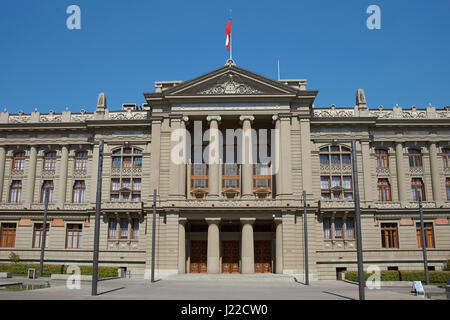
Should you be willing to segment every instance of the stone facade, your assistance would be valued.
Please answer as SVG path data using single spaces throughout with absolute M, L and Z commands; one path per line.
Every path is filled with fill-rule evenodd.
M 95 112 L 31 113 L 10 114 L 5 110 L 0 117 L 0 261 L 7 262 L 10 251 L 19 254 L 23 261 L 38 262 L 40 253 L 39 240 L 43 218 L 43 191 L 47 185 L 51 191 L 46 262 L 58 264 L 89 264 L 92 258 L 99 145 L 101 138 L 105 143 L 103 168 L 100 249 L 100 264 L 127 268 L 133 277 L 149 278 L 151 262 L 153 189 L 158 189 L 155 264 L 157 277 L 189 272 L 237 272 L 241 273 L 270 272 L 297 275 L 301 280 L 304 274 L 303 191 L 307 192 L 309 267 L 312 279 L 334 279 L 341 268 L 356 270 L 356 247 L 354 236 L 353 172 L 350 158 L 351 140 L 356 140 L 362 235 L 365 266 L 377 265 L 381 268 L 422 269 L 422 251 L 419 247 L 416 226 L 418 221 L 417 182 L 423 190 L 425 221 L 428 227 L 427 236 L 429 265 L 439 270 L 450 256 L 450 157 L 450 108 L 404 109 L 398 106 L 389 109 L 368 107 L 364 91 L 358 90 L 354 108 L 318 108 L 312 105 L 319 91 L 307 90 L 305 79 L 274 81 L 239 67 L 229 60 L 225 66 L 189 81 L 156 82 L 156 92 L 144 94 L 147 104 L 140 106 L 126 104 L 121 111 L 108 110 L 105 94 L 100 94 Z M 175 130 L 186 130 L 194 137 L 195 123 L 200 123 L 212 142 L 218 143 L 218 132 L 227 128 L 243 130 L 243 158 L 249 156 L 254 137 L 245 135 L 246 129 L 276 129 L 277 134 L 270 146 L 272 154 L 279 153 L 278 171 L 272 175 L 259 176 L 253 164 L 246 161 L 228 170 L 221 160 L 210 162 L 207 168 L 190 161 L 186 164 L 173 163 L 171 155 L 179 140 L 170 139 Z M 418 151 L 417 162 L 412 150 Z

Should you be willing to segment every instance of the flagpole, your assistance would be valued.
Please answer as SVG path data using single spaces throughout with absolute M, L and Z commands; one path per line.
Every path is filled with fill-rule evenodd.
M 230 33 L 230 60 L 232 60 L 232 24 L 231 22 Z M 232 9 L 230 9 L 230 20 L 232 23 Z

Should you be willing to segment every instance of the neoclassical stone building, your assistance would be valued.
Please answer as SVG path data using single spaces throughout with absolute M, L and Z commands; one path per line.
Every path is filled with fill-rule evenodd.
M 438 108 L 430 106 L 425 109 L 394 107 L 390 109 L 368 107 L 362 89 L 357 92 L 356 105 L 348 108 L 316 108 L 313 104 L 318 92 L 306 89 L 307 81 L 303 79 L 275 81 L 236 66 L 232 60 L 225 66 L 186 82 L 178 81 L 155 82 L 156 92 L 145 93 L 145 105 L 124 104 L 121 111 L 108 110 L 104 93 L 100 95 L 95 112 L 31 113 L 9 114 L 6 110 L 0 114 L 0 262 L 8 262 L 10 252 L 18 253 L 23 261 L 38 262 L 43 226 L 43 193 L 48 189 L 50 196 L 46 262 L 57 264 L 90 264 L 92 259 L 99 146 L 101 138 L 105 143 L 102 188 L 102 211 L 100 245 L 100 264 L 126 268 L 133 277 L 149 277 L 151 263 L 153 190 L 158 189 L 155 262 L 157 278 L 179 273 L 280 273 L 297 275 L 301 280 L 304 274 L 303 189 L 307 192 L 309 267 L 312 279 L 335 279 L 337 271 L 356 270 L 356 257 L 351 140 L 356 140 L 363 245 L 365 266 L 377 265 L 382 269 L 422 269 L 418 203 L 420 192 L 424 200 L 426 239 L 430 266 L 438 271 L 450 255 L 450 107 Z M 268 129 L 269 137 L 264 145 L 259 138 L 235 135 L 243 143 L 242 158 L 248 159 L 251 147 L 258 151 L 252 161 L 232 162 L 241 156 L 223 143 L 219 144 L 220 161 L 208 163 L 202 157 L 210 137 L 227 129 Z M 187 163 L 172 162 L 172 152 L 179 143 L 195 137 L 200 129 L 201 145 L 188 146 Z M 260 152 L 273 156 L 279 154 L 277 169 L 268 173 L 262 170 L 270 165 L 259 156 Z M 178 140 L 171 139 L 174 131 L 188 132 Z

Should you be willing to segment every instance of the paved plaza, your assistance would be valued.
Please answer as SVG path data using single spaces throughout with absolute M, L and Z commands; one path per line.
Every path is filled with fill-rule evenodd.
M 98 282 L 98 297 L 91 297 L 91 283 L 82 281 L 80 290 L 69 290 L 66 285 L 66 281 L 50 281 L 50 288 L 27 291 L 11 291 L 0 288 L 0 300 L 45 300 L 49 299 L 64 300 L 108 299 L 127 300 L 351 300 L 358 299 L 358 285 L 341 281 L 322 281 L 312 282 L 309 287 L 293 279 L 283 278 L 256 278 L 220 277 L 213 278 L 203 277 L 196 278 L 179 276 L 152 283 L 148 280 L 115 279 Z M 427 300 L 412 295 L 409 288 L 402 287 L 400 288 L 384 288 L 377 290 L 366 290 L 366 300 Z M 38 283 L 43 281 L 37 280 L 31 281 L 19 278 L 0 280 L 0 286 L 6 283 Z M 437 294 L 444 290 L 436 287 L 431 290 Z

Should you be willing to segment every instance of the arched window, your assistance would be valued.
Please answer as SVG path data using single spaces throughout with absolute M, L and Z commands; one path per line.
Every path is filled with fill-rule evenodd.
M 386 150 L 382 149 L 376 149 L 375 152 L 376 161 L 377 165 L 377 168 L 388 168 L 389 166 L 388 157 L 388 153 Z
M 25 153 L 26 152 L 21 151 L 14 153 L 13 164 L 13 170 L 22 170 L 24 169 Z
M 20 181 L 12 181 L 10 188 L 10 193 L 9 202 L 12 203 L 19 203 L 21 200 L 22 185 L 22 181 L 18 180 Z
M 422 167 L 422 159 L 420 150 L 414 149 L 409 149 L 408 151 L 409 163 L 410 167 Z
M 142 168 L 142 150 L 135 148 L 121 148 L 113 151 L 112 164 L 112 168 Z
M 73 189 L 73 203 L 85 203 L 85 192 L 86 190 L 85 181 L 75 181 L 75 183 Z
M 351 149 L 343 146 L 328 146 L 320 149 L 321 181 L 321 200 L 353 200 L 353 185 L 350 167 L 351 165 Z
M 55 170 L 56 166 L 56 151 L 46 152 L 44 159 L 44 170 Z
M 41 201 L 43 204 L 44 200 L 45 193 L 48 189 L 48 201 L 49 203 L 53 202 L 53 197 L 54 185 L 53 181 L 49 180 L 48 181 L 44 181 L 41 192 Z
M 377 185 L 378 193 L 378 201 L 384 202 L 387 201 L 391 201 L 391 191 L 390 184 L 388 180 L 389 179 L 378 179 Z
M 443 149 L 442 151 L 444 164 L 444 168 L 449 168 L 450 166 L 450 149 Z
M 81 152 L 77 152 L 75 156 L 75 169 L 78 170 L 86 170 L 87 168 L 88 152 L 86 151 L 79 151 Z

